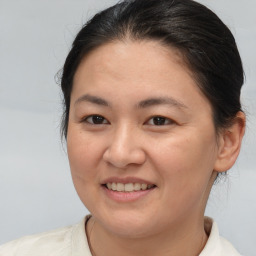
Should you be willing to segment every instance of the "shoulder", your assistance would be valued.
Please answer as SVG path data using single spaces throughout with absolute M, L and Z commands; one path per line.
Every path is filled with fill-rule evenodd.
M 73 239 L 74 234 L 77 230 L 82 228 L 82 227 L 85 222 L 84 218 L 80 223 L 74 225 L 61 228 L 47 232 L 42 233 L 23 237 L 0 246 L 0 256 L 30 256 L 34 255 L 41 256 L 66 256 L 71 255 Z
M 200 254 L 199 256 L 217 256 L 215 255 L 222 256 L 242 256 L 238 252 L 233 246 L 233 245 L 224 238 L 219 235 L 219 232 L 217 224 L 211 218 L 207 217 L 205 217 L 205 230 L 207 234 L 208 232 L 209 237 L 204 249 L 203 250 Z
M 26 236 L 16 240 L 12 241 L 0 246 L 0 256 L 9 255 L 7 256 L 18 255 L 47 255 L 67 255 L 64 253 L 70 246 L 71 240 L 72 226 L 67 227 L 51 231 L 29 236 Z
M 220 237 L 220 242 L 222 250 L 222 254 L 226 256 L 226 255 L 237 256 L 241 256 L 241 253 L 240 255 L 236 249 L 235 249 L 231 243 L 224 238 L 222 237 Z

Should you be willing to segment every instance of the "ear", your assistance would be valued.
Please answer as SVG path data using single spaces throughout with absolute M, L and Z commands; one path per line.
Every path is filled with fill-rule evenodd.
M 219 136 L 218 141 L 219 142 L 218 153 L 216 161 L 214 166 L 214 170 L 218 172 L 224 172 L 231 168 L 234 164 L 239 154 L 243 137 L 245 132 L 245 128 L 246 118 L 244 113 L 240 111 L 241 112 L 238 112 L 234 121 L 233 124 L 229 127 L 223 130 Z

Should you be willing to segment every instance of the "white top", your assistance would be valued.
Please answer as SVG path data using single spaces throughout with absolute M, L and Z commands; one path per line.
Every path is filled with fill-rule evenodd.
M 85 224 L 90 216 L 89 214 L 78 224 L 43 233 L 25 237 L 15 240 L 0 246 L 0 256 L 72 256 L 92 256 L 89 247 L 85 230 Z M 205 217 L 205 228 L 209 236 L 207 243 L 205 247 L 199 256 L 241 256 L 227 240 L 219 236 L 219 233 L 217 225 L 211 218 Z

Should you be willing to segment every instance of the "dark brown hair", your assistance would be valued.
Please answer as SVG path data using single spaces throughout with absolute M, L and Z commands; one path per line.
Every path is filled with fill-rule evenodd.
M 62 134 L 67 138 L 68 128 L 68 122 L 70 103 L 70 97 L 72 89 L 74 75 L 82 59 L 90 52 L 98 47 L 111 41 L 131 39 L 132 40 L 154 40 L 168 47 L 174 47 L 181 52 L 199 87 L 203 93 L 208 99 L 212 106 L 214 123 L 217 130 L 230 125 L 235 117 L 238 111 L 241 111 L 240 96 L 241 87 L 244 81 L 244 74 L 241 60 L 234 37 L 227 27 L 213 12 L 203 5 L 191 0 L 125 0 L 95 15 L 91 20 L 86 23 L 77 35 L 74 41 L 71 49 L 66 59 L 62 73 L 61 86 L 64 97 L 64 110 L 62 122 Z

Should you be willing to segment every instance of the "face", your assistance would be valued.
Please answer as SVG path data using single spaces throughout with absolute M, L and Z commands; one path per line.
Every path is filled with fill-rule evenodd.
M 69 159 L 73 181 L 78 194 L 84 204 L 92 214 L 100 226 L 110 232 L 120 235 L 137 237 L 156 233 L 199 218 L 203 214 L 206 201 L 208 195 L 218 150 L 210 103 L 201 93 L 177 51 L 164 48 L 158 42 L 115 42 L 102 46 L 89 54 L 81 63 L 75 75 L 71 99 L 67 141 Z

